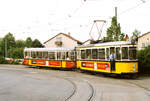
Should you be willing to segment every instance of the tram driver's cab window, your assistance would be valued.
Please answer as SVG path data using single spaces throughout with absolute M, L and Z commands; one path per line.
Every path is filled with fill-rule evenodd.
M 81 50 L 81 59 L 85 59 L 85 50 Z
M 122 47 L 122 59 L 128 59 L 128 47 Z
M 137 57 L 136 52 L 136 47 L 129 47 L 129 59 L 132 60 L 136 60 Z

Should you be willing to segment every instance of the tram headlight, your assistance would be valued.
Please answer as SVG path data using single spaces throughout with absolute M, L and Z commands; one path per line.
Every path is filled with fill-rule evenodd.
M 134 63 L 133 66 L 133 71 L 137 70 L 135 69 L 136 65 Z

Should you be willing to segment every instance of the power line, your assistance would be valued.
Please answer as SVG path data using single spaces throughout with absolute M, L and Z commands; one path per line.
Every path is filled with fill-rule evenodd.
M 138 7 L 147 1 L 144 0 L 139 0 L 142 1 L 141 3 L 137 5 L 127 9 L 119 14 L 120 15 L 132 10 Z

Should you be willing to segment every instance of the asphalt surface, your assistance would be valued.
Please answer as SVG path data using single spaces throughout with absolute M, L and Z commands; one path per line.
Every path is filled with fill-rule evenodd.
M 0 101 L 150 101 L 150 76 L 148 77 L 140 77 L 136 80 L 126 79 L 119 78 L 105 77 L 101 75 L 92 75 L 88 73 L 81 73 L 73 71 L 68 71 L 49 69 L 44 69 L 32 68 L 21 65 L 0 65 Z

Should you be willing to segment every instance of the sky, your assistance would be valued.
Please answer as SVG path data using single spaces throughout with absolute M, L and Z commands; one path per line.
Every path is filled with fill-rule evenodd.
M 82 41 L 82 42 L 87 40 L 91 38 L 90 36 L 91 34 L 92 38 L 97 39 L 98 35 L 98 31 L 96 26 L 94 25 L 92 29 L 93 21 L 96 20 L 105 20 L 106 22 L 103 27 L 102 29 L 101 38 L 106 35 L 106 31 L 108 27 L 110 27 L 111 22 L 111 18 L 115 15 L 115 7 L 117 7 L 117 14 L 118 22 L 120 23 L 122 32 L 131 36 L 133 31 L 136 29 L 140 31 L 142 35 L 143 34 L 146 33 L 150 31 L 150 4 L 149 0 L 0 0 L 0 38 L 5 36 L 8 32 L 11 32 L 17 40 L 19 39 L 24 40 L 28 37 L 31 37 L 33 39 L 38 39 L 43 43 L 52 37 L 61 32 L 66 34 L 70 33 L 71 36 L 78 40 Z M 101 29 L 103 23 L 102 22 L 98 22 L 97 24 L 99 29 Z

